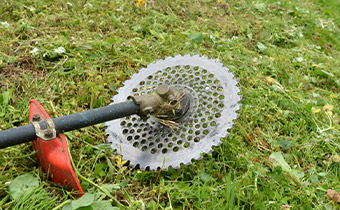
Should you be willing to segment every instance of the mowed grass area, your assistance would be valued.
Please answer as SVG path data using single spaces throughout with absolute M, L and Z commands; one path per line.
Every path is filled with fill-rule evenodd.
M 339 131 L 340 49 L 340 0 L 267 1 L 177 0 L 166 1 L 156 0 L 76 1 L 0 0 L 0 130 L 28 123 L 29 99 L 37 99 L 53 118 L 109 104 L 111 98 L 129 77 L 150 62 L 179 54 L 198 54 L 216 58 L 225 63 L 238 79 L 243 95 L 240 116 L 228 137 L 222 139 L 222 145 L 215 148 L 212 154 L 203 155 L 203 159 L 176 170 L 149 172 L 128 167 L 106 144 L 105 128 L 100 125 L 66 133 L 76 170 L 84 177 L 78 177 L 86 193 L 95 194 L 95 201 L 108 201 L 114 206 L 130 209 L 340 209 L 335 192 L 340 192 L 340 135 Z M 64 206 L 68 200 L 75 200 L 67 190 L 51 182 L 38 166 L 31 142 L 0 150 L 0 209 L 33 208 L 29 203 L 40 203 L 53 200 L 51 208 Z M 28 173 L 38 178 L 44 195 L 37 198 L 27 196 L 18 201 L 12 199 L 8 192 L 8 186 L 14 178 Z M 102 193 L 103 186 L 109 193 Z M 327 195 L 327 190 L 335 190 Z

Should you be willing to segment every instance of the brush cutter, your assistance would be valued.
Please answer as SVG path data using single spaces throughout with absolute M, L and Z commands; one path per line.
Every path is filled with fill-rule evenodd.
M 129 80 L 124 82 L 124 86 L 118 90 L 118 94 L 113 97 L 113 103 L 108 106 L 51 119 L 46 112 L 36 100 L 30 100 L 30 124 L 6 130 L 0 131 L 0 149 L 33 140 L 34 149 L 38 151 L 37 156 L 44 171 L 50 175 L 52 180 L 63 185 L 71 186 L 73 190 L 83 193 L 79 183 L 70 164 L 70 159 L 66 139 L 62 133 L 100 123 L 105 122 L 106 130 L 108 136 L 107 140 L 113 149 L 133 166 L 146 170 L 168 169 L 168 167 L 179 168 L 181 164 L 188 165 L 194 159 L 201 159 L 201 153 L 210 153 L 213 146 L 221 145 L 221 138 L 228 136 L 228 132 L 234 125 L 233 121 L 238 117 L 237 111 L 242 107 L 239 103 L 241 98 L 239 89 L 232 73 L 221 62 L 205 57 L 187 55 L 181 56 L 180 55 L 155 62 L 142 69 Z

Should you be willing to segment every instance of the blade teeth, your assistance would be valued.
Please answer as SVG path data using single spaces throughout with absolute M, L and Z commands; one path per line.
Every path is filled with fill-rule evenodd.
M 180 164 L 178 165 L 169 165 L 175 169 L 179 169 L 180 168 Z
M 177 55 L 175 55 L 174 58 L 186 57 L 186 55 L 183 56 L 179 54 Z
M 123 82 L 123 85 L 126 86 L 129 82 L 129 80 L 127 80 Z
M 169 56 L 165 58 L 164 61 L 171 59 L 175 58 L 173 57 Z M 158 60 L 157 62 L 163 61 L 164 60 Z
M 108 131 L 108 127 L 105 131 L 108 136 L 106 140 L 107 143 L 112 143 L 110 140 L 111 137 L 110 134 L 109 135 L 107 129 Z M 112 149 L 112 144 L 111 147 Z
M 188 166 L 192 164 L 192 160 L 185 162 L 183 162 L 183 166 L 184 165 Z
M 130 160 L 129 161 L 129 165 L 133 167 L 132 168 L 138 167 L 137 166 L 138 164 L 133 162 Z M 124 160 L 125 160 L 125 159 L 124 158 Z
M 237 108 L 236 106 L 235 112 L 239 111 L 241 108 L 242 107 L 238 104 Z M 237 118 L 240 116 L 237 112 Z
M 240 90 L 242 89 L 238 88 L 236 90 L 236 95 L 240 96 L 240 94 L 238 94 L 242 91 Z M 240 97 L 239 100 L 241 99 Z
M 141 72 L 147 71 L 147 69 L 146 68 L 142 68 L 138 71 Z
M 205 150 L 205 154 L 209 154 L 213 152 L 213 149 L 211 148 L 209 149 L 206 151 Z M 216 146 L 220 145 L 219 142 L 220 142 L 222 141 L 218 141 L 218 142 L 217 141 L 215 145 L 212 146 Z
M 201 58 L 200 55 L 196 54 L 192 56 L 188 56 L 188 57 L 197 58 Z
M 158 61 L 155 63 L 151 63 L 147 65 L 147 68 L 152 68 Z
M 236 124 L 233 123 L 229 129 L 227 130 L 230 130 L 234 128 Z M 237 119 L 237 118 L 236 117 L 236 119 Z

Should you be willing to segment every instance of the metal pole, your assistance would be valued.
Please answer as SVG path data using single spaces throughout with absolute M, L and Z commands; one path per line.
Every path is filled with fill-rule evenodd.
M 95 109 L 73 114 L 70 115 L 52 119 L 54 123 L 57 133 L 60 133 L 78 129 L 89 126 L 108 121 L 139 113 L 140 110 L 139 105 L 132 101 L 128 101 L 124 102 L 118 103 Z M 28 124 L 28 125 L 0 131 L 0 148 L 3 148 L 27 142 L 32 141 L 37 139 L 35 128 L 32 124 Z M 47 128 L 46 122 L 40 122 L 40 128 Z

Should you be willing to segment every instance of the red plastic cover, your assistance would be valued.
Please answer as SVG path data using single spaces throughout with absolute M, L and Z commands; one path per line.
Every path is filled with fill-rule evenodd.
M 71 165 L 68 149 L 67 142 L 63 134 L 58 134 L 56 138 L 52 140 L 46 141 L 39 138 L 35 141 L 33 141 L 33 146 L 36 151 L 38 151 L 37 156 L 42 167 L 45 173 L 49 174 L 53 182 L 59 183 L 64 186 L 70 186 L 75 193 L 74 196 L 83 196 L 83 191 L 75 174 Z M 30 102 L 30 109 L 29 116 L 30 122 L 34 114 L 35 115 L 38 114 L 41 119 L 51 118 L 37 100 L 32 99 Z

